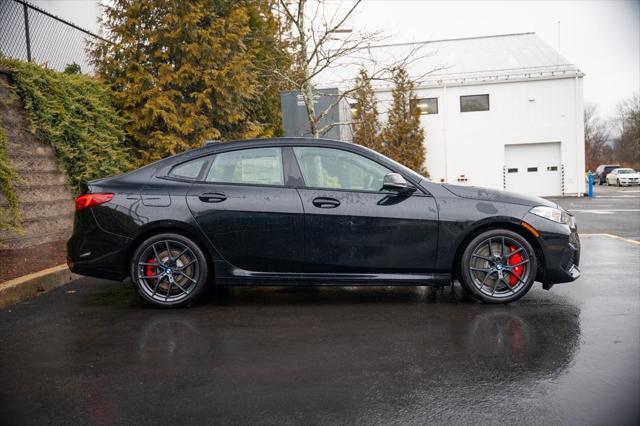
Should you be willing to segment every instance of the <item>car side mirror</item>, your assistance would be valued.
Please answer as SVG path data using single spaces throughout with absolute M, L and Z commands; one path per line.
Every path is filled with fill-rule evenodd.
M 383 181 L 383 189 L 385 189 L 403 194 L 413 193 L 416 189 L 405 180 L 403 176 L 397 173 L 389 173 L 384 176 Z

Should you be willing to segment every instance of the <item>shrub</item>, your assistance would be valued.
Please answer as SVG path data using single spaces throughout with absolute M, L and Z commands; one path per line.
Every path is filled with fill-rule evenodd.
M 13 183 L 16 179 L 15 171 L 8 161 L 7 154 L 7 141 L 3 129 L 0 127 L 0 190 L 6 199 L 8 204 L 7 206 L 0 206 L 0 230 L 16 230 L 20 229 L 20 213 L 17 196 L 13 187 Z
M 108 88 L 90 76 L 62 73 L 43 68 L 37 65 L 0 57 L 0 66 L 11 70 L 16 91 L 23 103 L 31 130 L 38 138 L 52 146 L 58 158 L 68 175 L 74 191 L 77 192 L 80 182 L 121 173 L 131 168 L 130 150 L 125 145 L 123 127 L 124 121 L 112 104 L 111 94 Z

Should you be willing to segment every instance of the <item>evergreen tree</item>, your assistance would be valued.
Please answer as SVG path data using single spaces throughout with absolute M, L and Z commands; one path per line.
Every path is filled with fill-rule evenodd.
M 361 69 L 356 80 L 356 86 L 353 94 L 353 98 L 355 102 L 356 110 L 353 117 L 353 142 L 360 145 L 365 146 L 384 154 L 385 148 L 380 133 L 381 129 L 377 106 L 377 101 L 372 87 L 371 82 L 366 70 Z
M 392 92 L 393 100 L 391 108 L 388 113 L 388 119 L 382 135 L 386 148 L 384 154 L 423 175 L 428 175 L 424 165 L 425 160 L 424 131 L 420 124 L 420 113 L 414 91 L 414 85 L 404 68 L 399 67 L 394 74 L 394 87 Z
M 114 0 L 105 4 L 103 26 L 110 41 L 93 44 L 92 51 L 97 75 L 111 85 L 117 102 L 127 121 L 126 130 L 128 138 L 136 149 L 143 164 L 201 145 L 205 139 L 247 138 L 273 135 L 280 132 L 279 87 L 270 84 L 262 70 L 271 67 L 289 68 L 288 53 L 279 39 L 279 22 L 270 11 L 273 0 L 192 0 L 188 1 L 166 0 Z

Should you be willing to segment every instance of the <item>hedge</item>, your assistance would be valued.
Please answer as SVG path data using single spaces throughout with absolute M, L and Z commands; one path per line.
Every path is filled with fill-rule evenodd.
M 13 187 L 13 184 L 16 180 L 15 172 L 8 160 L 7 153 L 7 142 L 5 134 L 0 126 L 0 190 L 6 199 L 8 205 L 4 206 L 0 206 L 0 230 L 20 230 L 20 213 L 17 196 Z
M 42 141 L 50 144 L 68 175 L 74 192 L 77 192 L 81 182 L 121 173 L 131 168 L 133 163 L 130 151 L 125 144 L 124 121 L 112 103 L 111 94 L 109 88 L 90 76 L 61 73 L 33 64 L 0 57 L 0 66 L 11 71 L 16 92 L 23 102 L 29 124 L 33 133 Z

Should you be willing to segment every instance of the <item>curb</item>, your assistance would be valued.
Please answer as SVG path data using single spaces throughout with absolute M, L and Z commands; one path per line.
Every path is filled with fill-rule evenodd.
M 73 273 L 69 270 L 66 264 L 62 264 L 57 266 L 13 279 L 0 284 L 0 309 L 5 308 L 14 304 L 21 302 L 59 287 L 81 277 Z

